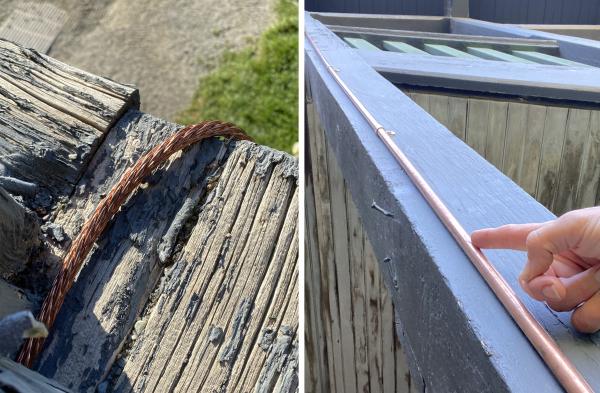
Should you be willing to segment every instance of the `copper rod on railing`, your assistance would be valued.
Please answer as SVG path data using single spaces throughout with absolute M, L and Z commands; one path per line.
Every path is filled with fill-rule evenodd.
M 360 101 L 340 77 L 337 70 L 330 64 L 309 34 L 305 30 L 305 35 L 335 81 L 369 124 L 377 136 L 381 139 L 421 193 L 436 214 L 452 235 L 508 312 L 517 324 L 565 390 L 570 393 L 593 393 L 592 389 L 577 369 L 561 350 L 553 339 L 548 333 L 538 322 L 518 297 L 506 281 L 482 252 L 472 244 L 469 235 L 413 164 L 392 139 L 393 131 L 386 130 L 374 117 Z

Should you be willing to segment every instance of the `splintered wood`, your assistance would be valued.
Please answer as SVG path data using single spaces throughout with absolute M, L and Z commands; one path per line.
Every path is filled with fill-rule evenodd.
M 138 105 L 138 93 L 136 89 L 81 71 L 31 50 L 22 48 L 8 41 L 0 40 L 0 165 L 0 175 L 8 175 L 34 183 L 47 189 L 52 196 L 69 194 L 106 132 L 129 107 Z
M 98 384 L 115 392 L 144 391 L 269 391 L 273 388 L 292 392 L 297 390 L 298 256 L 297 218 L 298 214 L 297 161 L 288 155 L 249 143 L 226 144 L 212 140 L 195 146 L 172 160 L 148 180 L 148 184 L 133 195 L 101 239 L 68 295 L 36 369 L 45 375 L 81 392 L 94 392 Z M 116 183 L 123 171 L 146 151 L 176 130 L 178 126 L 131 110 L 112 129 L 77 186 L 69 207 L 52 221 L 64 228 L 67 237 L 73 237 L 103 195 Z M 57 247 L 54 252 L 59 256 L 63 250 Z
M 156 294 L 156 301 L 143 318 L 144 327 L 121 362 L 122 370 L 116 378 L 114 392 L 143 391 L 274 391 L 295 391 L 297 387 L 298 272 L 297 268 L 298 248 L 297 226 L 298 196 L 294 161 L 283 154 L 243 143 L 230 156 L 217 184 L 203 206 L 188 241 L 173 266 L 168 269 Z

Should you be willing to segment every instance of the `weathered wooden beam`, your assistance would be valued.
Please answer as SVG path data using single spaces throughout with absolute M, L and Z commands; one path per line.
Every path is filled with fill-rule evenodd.
M 39 244 L 39 226 L 37 216 L 13 199 L 13 197 L 0 186 L 0 277 L 7 278 L 13 276 L 24 269 L 34 248 Z
M 0 162 L 3 168 L 2 176 L 11 176 L 41 186 L 44 192 L 54 198 L 70 194 L 86 165 L 108 130 L 128 108 L 140 105 L 136 88 L 118 84 L 107 79 L 92 75 L 69 66 L 31 50 L 25 49 L 8 41 L 0 40 Z
M 315 19 L 325 24 L 335 26 L 341 26 L 367 28 L 373 28 L 401 30 L 416 32 L 425 32 L 448 33 L 449 29 L 449 21 L 448 17 L 434 16 L 410 15 L 388 15 L 340 13 L 320 13 L 316 12 L 309 14 Z
M 295 232 L 297 196 L 293 197 L 297 178 L 296 161 L 287 155 L 248 143 L 227 146 L 213 139 L 191 148 L 148 179 L 148 185 L 135 193 L 99 242 L 100 247 L 93 252 L 68 295 L 37 367 L 42 374 L 53 378 L 78 391 L 93 391 L 106 375 L 117 357 L 128 359 L 120 349 L 143 344 L 143 354 L 162 359 L 162 352 L 153 343 L 156 334 L 175 334 L 188 323 L 199 324 L 188 313 L 199 300 L 194 277 L 207 280 L 203 285 L 216 288 L 218 298 L 231 300 L 229 306 L 214 314 L 215 326 L 222 329 L 226 341 L 222 346 L 211 343 L 222 335 L 206 327 L 201 336 L 210 351 L 230 345 L 231 367 L 215 367 L 206 383 L 220 380 L 225 384 L 251 385 L 258 382 L 256 376 L 243 383 L 242 377 L 251 370 L 243 367 L 246 357 L 262 358 L 253 351 L 264 350 L 250 344 L 259 338 L 259 333 L 247 333 L 246 328 L 273 330 L 275 336 L 288 335 L 288 330 L 277 333 L 281 323 L 265 317 L 294 311 L 291 303 L 298 242 Z M 131 110 L 116 125 L 98 151 L 78 185 L 69 207 L 51 220 L 62 228 L 69 239 L 74 236 L 101 198 L 140 155 L 176 130 L 178 126 Z M 148 359 L 134 357 L 118 380 L 120 388 L 127 392 L 128 381 L 143 384 L 142 379 L 131 377 Z M 153 382 L 159 391 L 176 381 L 163 376 Z M 191 383 L 196 383 L 194 371 L 210 369 L 190 364 L 187 369 Z M 237 332 L 229 324 L 234 312 L 240 316 L 242 325 Z M 214 318 L 204 307 L 204 299 L 200 304 L 204 316 Z M 158 313 L 155 320 L 146 316 L 151 309 Z M 210 279 L 213 267 L 221 278 Z M 127 341 L 134 326 L 135 341 Z M 175 313 L 174 306 L 180 303 L 181 310 Z M 164 265 L 173 264 L 163 275 Z M 54 252 L 59 256 L 63 250 L 57 247 Z M 171 306 L 161 306 L 168 298 Z M 188 316 L 180 320 L 179 312 Z M 148 299 L 152 299 L 144 312 Z M 292 332 L 298 328 L 291 324 Z
M 136 333 L 134 340 L 113 377 L 115 381 L 111 391 L 124 392 L 152 389 L 161 391 L 172 389 L 186 391 L 200 387 L 208 391 L 271 391 L 272 387 L 283 384 L 285 392 L 294 392 L 298 383 L 285 384 L 285 365 L 290 363 L 298 328 L 297 277 L 298 237 L 297 232 L 298 196 L 295 160 L 281 153 L 245 143 L 237 147 L 228 158 L 213 192 L 208 195 L 187 241 L 153 297 L 159 300 L 147 309 L 142 319 L 145 329 Z

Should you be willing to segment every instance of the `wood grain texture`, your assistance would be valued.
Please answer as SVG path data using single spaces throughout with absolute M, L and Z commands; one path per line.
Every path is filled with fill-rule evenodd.
M 379 265 L 370 243 L 363 230 L 362 223 L 351 194 L 347 189 L 334 154 L 329 150 L 312 103 L 307 104 L 308 131 L 307 138 L 310 153 L 306 164 L 311 168 L 307 175 L 307 193 L 309 198 L 305 203 L 307 231 L 312 234 L 307 237 L 308 249 L 305 274 L 311 277 L 306 284 L 307 313 L 312 321 L 320 321 L 320 325 L 314 322 L 305 324 L 306 347 L 306 367 L 310 370 L 311 378 L 306 380 L 306 392 L 336 392 L 347 391 L 368 392 L 409 392 L 410 382 L 408 367 L 394 327 L 394 314 L 390 296 L 381 276 Z M 340 341 L 332 341 L 326 337 L 336 322 L 337 315 L 330 315 L 329 303 L 322 302 L 313 294 L 322 293 L 329 288 L 336 288 L 335 292 L 330 291 L 328 298 L 333 296 L 338 306 L 340 329 L 345 331 Z M 320 269 L 319 256 L 320 245 L 329 239 L 333 242 L 332 250 L 335 269 L 332 273 Z M 326 187 L 329 191 L 329 201 L 327 205 L 331 214 L 327 219 L 317 213 L 316 205 L 325 203 L 311 190 Z M 314 159 L 320 157 L 312 154 L 324 148 L 327 159 L 320 173 L 314 173 L 315 166 Z M 322 359 L 339 363 L 320 368 L 314 366 L 319 354 Z M 327 231 L 325 238 L 319 231 L 319 227 Z M 341 376 L 334 374 L 339 367 L 343 372 Z M 353 362 L 349 362 L 344 358 L 353 355 Z M 324 273 L 334 276 L 323 280 Z M 320 149 L 316 143 L 324 143 Z M 333 356 L 341 351 L 341 357 Z
M 269 391 L 278 385 L 282 392 L 297 392 L 297 366 L 298 290 L 296 265 L 298 254 L 297 222 L 298 210 L 296 161 L 289 156 L 249 144 L 241 144 L 227 159 L 218 183 L 203 205 L 188 240 L 172 266 L 167 271 L 154 297 L 157 301 L 146 310 L 142 320 L 146 322 L 143 333 L 139 333 L 116 370 L 114 392 L 180 390 L 185 391 L 200 389 L 210 391 Z M 215 339 L 214 329 L 220 330 L 220 338 Z
M 401 90 L 487 160 L 503 172 L 546 207 L 559 214 L 571 209 L 594 206 L 599 197 L 600 163 L 598 140 L 598 119 L 600 111 L 584 109 L 582 115 L 589 113 L 589 130 L 585 128 L 584 120 L 571 120 L 571 126 L 567 121 L 568 116 L 578 116 L 581 110 L 574 107 L 558 106 L 554 103 L 530 102 L 499 97 L 479 98 L 446 94 L 438 91 L 418 90 L 405 87 Z M 576 143 L 576 152 L 566 157 L 570 152 L 562 147 Z M 559 185 L 561 169 L 565 171 L 563 182 L 564 187 Z M 466 135 L 460 132 L 466 123 Z M 570 208 L 563 206 L 568 199 Z
M 99 383 L 116 384 L 121 391 L 159 391 L 178 383 L 201 387 L 219 380 L 231 390 L 236 385 L 266 390 L 276 385 L 293 392 L 297 385 L 297 278 L 296 265 L 298 240 L 296 232 L 297 212 L 293 211 L 297 173 L 295 160 L 282 153 L 248 143 L 225 145 L 215 139 L 192 147 L 186 153 L 178 155 L 148 179 L 148 184 L 137 191 L 99 241 L 67 297 L 37 368 L 40 372 L 80 391 L 93 391 Z M 135 111 L 130 111 L 112 130 L 79 183 L 70 207 L 56 216 L 52 221 L 64 228 L 67 237 L 73 237 L 95 206 L 129 166 L 146 151 L 180 127 Z M 203 332 L 203 343 L 210 345 L 209 352 L 221 348 L 227 361 L 215 361 L 210 375 L 195 376 L 195 371 L 212 369 L 185 356 L 173 359 L 173 368 L 182 372 L 169 379 L 166 374 L 159 377 L 138 378 L 141 370 L 166 360 L 153 341 L 167 332 L 173 335 L 184 334 L 184 322 L 195 326 L 206 321 L 193 319 L 200 299 L 194 281 L 206 278 L 201 286 L 213 288 L 211 302 L 203 303 L 198 314 L 213 319 L 229 342 L 213 344 L 215 332 Z M 121 359 L 108 380 L 102 382 L 116 358 Z M 206 269 L 215 269 L 215 276 L 205 275 Z M 190 362 L 185 370 L 175 362 Z M 173 308 L 183 300 L 180 311 Z M 187 316 L 183 320 L 178 317 L 181 311 Z M 55 253 L 60 256 L 63 250 L 56 248 Z M 173 266 L 164 272 L 164 264 Z M 165 340 L 163 350 L 170 351 Z M 215 308 L 202 308 L 211 303 Z M 205 258 L 213 258 L 210 266 Z
M 138 107 L 138 93 L 136 89 L 78 70 L 31 50 L 22 48 L 8 41 L 0 40 L 0 109 L 0 160 L 4 173 L 36 184 L 46 189 L 52 197 L 68 195 L 79 178 L 107 131 L 129 107 Z

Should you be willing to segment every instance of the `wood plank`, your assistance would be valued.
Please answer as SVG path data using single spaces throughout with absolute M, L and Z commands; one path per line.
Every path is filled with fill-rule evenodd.
M 467 110 L 468 102 L 466 98 L 450 96 L 448 99 L 449 125 L 449 129 L 459 138 L 464 141 L 466 137 L 466 130 Z
M 516 56 L 536 63 L 543 64 L 555 65 L 570 66 L 578 66 L 589 67 L 587 65 L 547 54 L 533 51 L 513 50 L 512 53 Z
M 489 48 L 473 47 L 467 47 L 467 52 L 475 56 L 483 59 L 501 61 L 516 63 L 524 63 L 529 64 L 534 62 L 522 57 L 514 56 L 504 52 Z
M 553 210 L 559 215 L 575 208 L 578 182 L 582 166 L 582 158 L 584 154 L 584 145 L 588 138 L 590 133 L 589 128 L 591 114 L 589 110 L 570 108 L 568 117 L 565 142 L 561 160 L 560 176 L 558 184 L 558 193 Z
M 330 380 L 334 375 L 331 362 L 333 351 L 330 339 L 327 334 L 330 334 L 330 328 L 323 323 L 322 299 L 326 298 L 327 294 L 323 294 L 321 286 L 321 276 L 319 254 L 319 241 L 317 233 L 317 214 L 314 194 L 315 176 L 312 171 L 315 147 L 310 134 L 315 131 L 316 123 L 314 107 L 307 91 L 305 145 L 307 149 L 305 163 L 306 172 L 305 199 L 306 222 L 305 226 L 307 233 L 306 242 L 311 252 L 306 255 L 307 264 L 305 277 L 309 282 L 307 286 L 310 290 L 305 290 L 305 298 L 311 306 L 312 340 L 314 347 L 310 347 L 308 342 L 306 343 L 307 359 L 311 359 L 310 352 L 314 352 L 315 362 L 305 363 L 306 367 L 315 368 L 314 375 L 317 380 L 316 386 L 306 385 L 307 389 L 314 388 L 315 393 L 335 388 L 335 382 Z
M 449 46 L 437 44 L 429 44 L 427 43 L 423 45 L 425 51 L 433 55 L 442 56 L 462 58 L 476 58 L 476 57 L 468 53 L 459 50 Z
M 360 38 L 348 37 L 344 37 L 344 41 L 346 41 L 351 47 L 359 49 L 370 50 L 381 50 L 369 42 L 365 40 Z
M 568 108 L 548 107 L 544 127 L 544 131 L 541 152 L 539 173 L 537 182 L 536 199 L 545 206 L 554 210 L 554 203 L 556 199 L 563 148 L 567 124 Z
M 41 187 L 37 192 L 45 197 L 38 200 L 45 200 L 69 195 L 108 129 L 113 125 L 128 108 L 139 106 L 138 90 L 81 71 L 6 41 L 0 40 L 0 106 L 2 110 L 0 117 L 0 162 L 9 175 Z
M 417 92 L 412 92 L 412 96 L 411 97 L 415 103 L 416 103 L 422 108 L 429 113 L 430 109 L 430 103 L 429 101 L 430 95 L 425 93 Z
M 485 156 L 486 140 L 488 132 L 489 122 L 488 120 L 489 116 L 489 102 L 484 100 L 469 98 L 468 101 L 467 127 L 466 134 L 466 138 L 465 142 L 482 156 Z
M 370 392 L 374 393 L 383 392 L 383 372 L 381 338 L 381 317 L 380 300 L 381 292 L 378 262 L 371 247 L 368 247 L 369 241 L 366 233 L 364 233 L 363 242 L 365 246 L 364 260 L 366 292 L 368 301 L 367 304 L 367 320 L 368 342 L 369 374 Z
M 598 192 L 600 181 L 600 111 L 595 110 L 591 112 L 589 127 L 590 132 L 584 150 L 584 154 L 582 158 L 582 164 L 577 191 L 576 204 L 577 208 L 595 206 L 599 196 Z
M 339 315 L 341 339 L 340 343 L 342 352 L 342 364 L 344 372 L 344 391 L 350 393 L 356 391 L 355 355 L 353 337 L 352 312 L 352 295 L 350 275 L 348 243 L 348 233 L 345 200 L 345 185 L 333 153 L 328 150 L 328 162 L 330 189 L 330 204 L 333 233 L 335 272 L 337 284 L 337 295 L 339 303 Z
M 391 299 L 390 289 L 386 286 L 381 273 L 379 274 L 381 293 L 380 298 L 381 328 L 382 340 L 381 338 L 382 358 L 382 368 L 383 392 L 396 392 L 395 379 L 395 337 L 394 314 Z
M 365 284 L 364 245 L 364 237 L 362 229 L 362 225 L 350 193 L 346 190 L 346 203 L 348 224 L 349 242 L 349 263 L 351 267 L 353 320 L 354 330 L 357 392 L 365 392 L 369 391 L 369 355 L 368 347 L 369 337 L 367 329 L 367 297 Z
M 449 101 L 447 96 L 435 94 L 431 94 L 429 97 L 429 113 L 437 120 L 442 124 L 448 128 L 450 127 L 449 105 Z
M 508 108 L 506 138 L 504 157 L 502 168 L 502 172 L 512 179 L 518 179 L 519 175 L 520 164 L 522 160 L 524 149 L 526 132 L 528 104 L 510 102 Z
M 394 41 L 384 40 L 383 45 L 384 49 L 395 52 L 403 53 L 424 54 L 428 53 L 424 51 L 406 43 L 398 41 Z
M 542 141 L 546 116 L 546 107 L 538 105 L 529 105 L 527 119 L 527 127 L 522 131 L 526 133 L 523 155 L 520 165 L 519 174 L 517 181 L 522 188 L 531 195 L 535 197 L 537 186 L 537 182 L 540 163 Z
M 315 201 L 317 212 L 317 230 L 319 241 L 319 259 L 321 263 L 321 278 L 323 317 L 329 350 L 330 384 L 341 390 L 344 385 L 342 353 L 339 344 L 341 340 L 338 300 L 336 294 L 335 268 L 331 222 L 330 195 L 328 173 L 327 153 L 323 129 L 317 120 L 314 130 L 310 130 L 313 142 L 310 148 L 314 147 L 314 153 L 311 149 L 312 167 L 312 172 L 315 177 Z M 315 111 L 316 119 L 319 119 L 317 112 Z
M 506 140 L 507 117 L 508 113 L 508 103 L 499 101 L 490 101 L 489 104 L 488 129 L 485 150 L 485 158 L 491 163 L 498 168 L 502 168 L 504 153 L 504 148 Z

